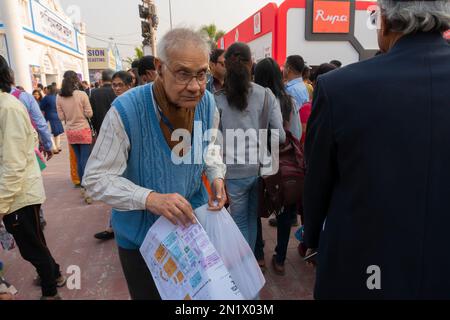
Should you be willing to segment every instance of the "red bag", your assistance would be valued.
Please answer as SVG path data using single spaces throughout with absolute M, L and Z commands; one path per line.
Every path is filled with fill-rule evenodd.
M 278 215 L 285 206 L 297 205 L 298 210 L 298 214 L 303 215 L 302 205 L 304 185 L 305 173 L 304 153 L 300 143 L 289 131 L 286 131 L 286 142 L 280 146 L 279 157 L 279 169 L 278 173 L 272 176 L 262 177 L 260 183 L 260 198 L 259 200 L 261 204 L 259 212 L 261 217 L 267 218 L 274 213 Z

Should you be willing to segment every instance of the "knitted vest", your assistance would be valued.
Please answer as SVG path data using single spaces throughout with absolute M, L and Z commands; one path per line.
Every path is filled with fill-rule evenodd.
M 127 168 L 123 176 L 137 185 L 162 194 L 177 193 L 185 197 L 195 209 L 207 203 L 207 194 L 202 182 L 202 174 L 204 170 L 205 162 L 203 158 L 204 151 L 209 143 L 203 139 L 206 131 L 212 128 L 216 109 L 213 96 L 207 92 L 196 108 L 195 119 L 196 123 L 192 139 L 192 151 L 182 159 L 191 159 L 191 164 L 175 164 L 172 160 L 172 152 L 167 143 L 160 128 L 159 120 L 155 112 L 153 93 L 153 85 L 149 84 L 131 90 L 115 100 L 113 104 L 120 116 L 130 142 L 130 149 L 128 157 Z M 121 211 L 113 209 L 112 216 L 112 226 L 115 232 L 116 240 L 119 246 L 124 249 L 139 249 L 149 229 L 159 217 L 148 211 Z

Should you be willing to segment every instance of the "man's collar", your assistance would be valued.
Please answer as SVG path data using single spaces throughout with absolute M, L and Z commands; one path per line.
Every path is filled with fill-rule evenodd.
M 285 85 L 288 87 L 289 87 L 297 84 L 303 82 L 303 81 L 302 77 L 298 78 L 297 78 L 290 81 Z

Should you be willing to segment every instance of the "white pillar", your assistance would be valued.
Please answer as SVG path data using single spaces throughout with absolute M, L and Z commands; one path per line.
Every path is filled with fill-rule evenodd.
M 88 81 L 90 84 L 89 70 L 87 53 L 86 34 L 86 27 L 85 23 L 80 23 L 80 31 L 79 29 L 80 35 L 80 39 L 79 48 L 83 55 L 83 80 Z
M 11 67 L 14 71 L 16 85 L 22 85 L 26 91 L 31 92 L 32 90 L 32 86 L 28 60 L 28 53 L 25 44 L 23 28 L 23 24 L 20 18 L 22 16 L 20 10 L 18 0 L 0 0 L 0 10 L 2 13 L 2 17 L 5 27 L 8 46 L 10 54 L 10 59 Z
M 145 56 L 149 55 L 153 55 L 154 57 L 154 54 L 151 46 L 144 46 L 143 48 L 143 52 Z

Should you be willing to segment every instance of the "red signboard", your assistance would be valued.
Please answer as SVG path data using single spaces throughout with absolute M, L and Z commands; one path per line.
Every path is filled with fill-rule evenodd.
M 313 33 L 350 33 L 350 20 L 351 16 L 350 5 L 350 1 L 329 1 L 316 0 L 314 3 L 313 30 Z
M 272 56 L 274 56 L 276 52 L 276 43 L 275 39 L 276 33 L 276 19 L 278 11 L 277 5 L 274 3 L 270 3 L 247 19 L 235 28 L 230 31 L 221 39 L 218 42 L 219 47 L 223 47 L 225 49 L 235 42 L 243 42 L 248 43 L 257 39 L 269 33 L 272 33 Z

